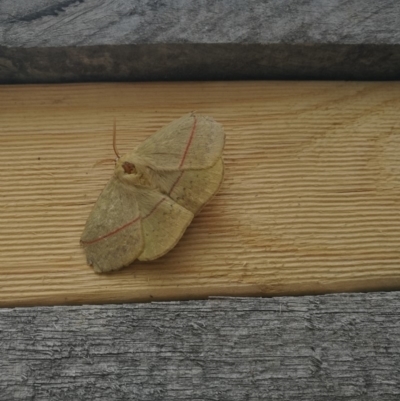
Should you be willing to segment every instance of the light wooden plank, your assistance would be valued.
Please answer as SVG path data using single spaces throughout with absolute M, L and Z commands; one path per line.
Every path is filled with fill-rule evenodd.
M 201 298 L 213 295 L 267 295 L 302 294 L 400 288 L 400 83 L 302 82 L 215 82 L 211 83 L 166 83 L 98 84 L 0 87 L 0 290 L 0 305 L 26 305 L 112 302 Z M 131 267 L 110 275 L 96 275 L 86 264 L 79 243 L 79 237 L 91 207 L 113 171 L 113 164 L 92 167 L 100 160 L 112 157 L 112 121 L 117 119 L 120 152 L 130 151 L 146 137 L 171 120 L 192 110 L 212 116 L 224 125 L 227 136 L 225 156 L 226 177 L 219 193 L 194 221 L 177 247 L 164 257 L 152 263 L 136 263 Z
M 120 400 L 158 401 L 201 400 L 258 401 L 262 400 L 295 401 L 398 401 L 400 397 L 400 292 L 384 293 L 348 294 L 302 297 L 216 299 L 203 301 L 91 306 L 70 306 L 0 309 L 0 401 L 94 400 L 99 401 Z

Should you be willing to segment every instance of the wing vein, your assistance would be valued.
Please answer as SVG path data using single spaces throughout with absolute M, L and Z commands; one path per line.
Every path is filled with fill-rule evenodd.
M 85 245 L 89 245 L 97 242 L 113 235 L 124 229 L 133 224 L 139 220 L 140 220 L 140 216 L 138 217 L 137 217 L 131 221 L 123 225 L 108 233 L 93 240 L 87 241 L 81 241 L 81 243 Z
M 182 177 L 183 173 L 184 175 L 184 170 L 183 172 L 182 170 L 180 174 L 170 189 L 168 195 L 170 195 L 173 191 L 176 186 Z
M 178 168 L 179 170 L 183 165 L 185 160 L 191 144 L 192 143 L 196 128 L 197 119 L 196 116 L 192 116 L 194 117 L 194 121 L 190 136 L 188 141 L 182 158 L 180 164 Z
M 164 196 L 153 208 L 143 219 L 143 220 L 147 218 L 155 212 L 155 211 L 166 199 Z

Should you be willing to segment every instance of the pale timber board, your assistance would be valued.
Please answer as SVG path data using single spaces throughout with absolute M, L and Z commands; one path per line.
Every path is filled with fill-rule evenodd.
M 286 295 L 400 288 L 400 83 L 304 82 L 237 82 L 187 83 L 98 84 L 23 86 L 1 86 L 0 94 L 0 305 L 69 304 L 203 298 L 215 295 Z M 224 156 L 226 168 L 225 180 L 218 194 L 195 219 L 176 248 L 164 257 L 151 263 L 137 263 L 112 275 L 97 275 L 86 265 L 79 238 L 87 217 L 97 197 L 113 172 L 113 163 L 92 167 L 100 160 L 114 157 L 112 149 L 112 123 L 116 117 L 118 146 L 121 154 L 129 151 L 166 123 L 192 110 L 212 116 L 224 126 L 227 136 Z

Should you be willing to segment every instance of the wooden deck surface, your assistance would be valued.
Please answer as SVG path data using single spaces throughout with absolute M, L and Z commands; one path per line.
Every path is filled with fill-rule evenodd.
M 212 295 L 280 295 L 392 289 L 400 288 L 400 82 L 372 83 L 328 82 L 234 82 L 188 83 L 89 84 L 24 86 L 0 86 L 0 306 L 70 304 L 203 298 Z M 113 163 L 93 167 L 100 160 L 113 157 L 112 142 L 112 119 L 117 118 L 117 139 L 120 153 L 128 152 L 163 125 L 192 110 L 211 116 L 224 125 L 227 137 L 224 155 L 226 170 L 225 180 L 218 194 L 195 219 L 176 248 L 159 260 L 149 263 L 136 263 L 130 267 L 109 275 L 96 275 L 86 262 L 78 240 L 87 217 L 98 195 L 113 172 Z
M 169 401 L 205 400 L 234 401 L 400 401 L 400 291 L 292 297 L 263 298 L 235 297 L 191 301 L 139 303 L 135 304 L 14 308 L 0 308 L 0 401 L 68 401 L 85 400 L 108 401 L 112 400 Z

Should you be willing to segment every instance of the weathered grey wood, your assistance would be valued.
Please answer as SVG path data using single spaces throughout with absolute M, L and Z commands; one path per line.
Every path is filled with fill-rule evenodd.
M 362 79 L 398 79 L 400 74 L 400 3 L 396 0 L 346 0 L 327 1 L 323 0 L 269 0 L 202 0 L 191 2 L 180 0 L 161 1 L 153 0 L 130 1 L 126 0 L 1 0 L 0 5 L 0 82 L 47 82 L 117 80 L 284 78 Z
M 228 400 L 306 400 L 399 401 L 400 394 L 400 292 L 389 293 L 343 294 L 310 297 L 288 297 L 267 299 L 251 298 L 226 298 L 201 301 L 98 306 L 0 309 L 0 400 Z

